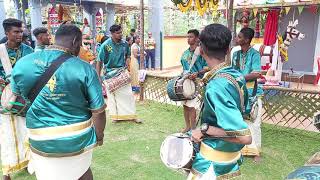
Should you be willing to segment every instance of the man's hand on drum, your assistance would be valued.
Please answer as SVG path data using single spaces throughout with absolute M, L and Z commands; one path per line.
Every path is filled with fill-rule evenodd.
M 0 78 L 0 84 L 5 84 L 7 82 L 2 78 Z
M 203 139 L 203 135 L 201 131 L 199 130 L 201 129 L 194 129 L 196 130 L 192 130 L 192 135 L 191 140 L 194 142 L 198 143 L 202 141 Z
M 126 64 L 125 65 L 129 71 L 130 68 L 129 65 L 130 67 L 130 58 L 127 58 L 126 60 Z
M 188 79 L 195 80 L 197 77 L 197 73 L 193 73 L 189 75 L 188 78 Z

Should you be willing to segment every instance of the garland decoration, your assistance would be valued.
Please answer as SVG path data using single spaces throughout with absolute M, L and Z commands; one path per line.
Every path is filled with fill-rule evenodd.
M 182 1 L 184 0 L 181 0 L 179 4 L 178 3 L 178 8 L 183 12 L 185 12 L 189 10 L 192 5 L 193 0 L 185 0 L 185 2 Z
M 212 9 L 212 14 L 213 18 L 217 17 L 219 13 L 218 14 L 219 0 L 210 0 L 209 3 L 209 5 Z
M 204 16 L 202 15 L 206 12 L 208 5 L 208 4 L 207 0 L 195 0 L 195 5 L 200 16 Z

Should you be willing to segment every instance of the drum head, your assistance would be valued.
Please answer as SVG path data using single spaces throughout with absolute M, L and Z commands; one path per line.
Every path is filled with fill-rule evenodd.
M 192 98 L 192 97 L 196 92 L 196 86 L 195 82 L 189 79 L 185 79 L 183 83 L 183 95 L 187 98 Z
M 160 152 L 160 156 L 162 161 L 167 167 L 175 169 L 180 169 L 184 167 L 192 160 L 193 156 L 193 145 L 190 139 L 185 137 L 186 136 L 180 133 L 176 133 L 176 134 L 169 135 L 163 142 L 161 146 Z
M 309 180 L 313 180 L 320 179 L 320 166 L 304 166 L 300 168 L 289 174 L 287 178 L 285 179 L 290 180 L 298 179 Z

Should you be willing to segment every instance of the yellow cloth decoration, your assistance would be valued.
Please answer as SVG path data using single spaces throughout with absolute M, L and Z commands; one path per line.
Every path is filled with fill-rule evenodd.
M 72 14 L 69 8 L 63 8 L 63 15 L 62 20 L 65 21 L 73 21 L 73 19 L 71 15 Z
M 97 34 L 96 38 L 96 42 L 101 43 L 101 41 L 104 36 L 104 34 Z
M 89 50 L 84 48 L 85 47 L 81 47 L 80 49 L 79 58 L 88 62 L 93 61 L 95 58 L 94 54 Z
M 200 16 L 204 16 L 202 15 L 206 12 L 208 4 L 207 5 L 207 0 L 199 0 L 195 0 L 195 4 L 198 12 Z M 203 8 L 201 4 L 201 2 L 203 1 Z
M 282 61 L 283 61 L 287 62 L 288 60 L 288 51 L 283 47 L 286 45 L 284 45 L 282 36 L 278 36 L 279 50 Z
M 189 10 L 192 5 L 192 1 L 194 0 L 187 0 L 189 1 L 185 4 L 181 4 L 183 3 L 178 4 L 178 8 L 183 12 L 185 12 Z
M 210 0 L 209 3 L 209 7 L 212 8 L 213 12 L 212 10 L 212 15 L 213 17 L 217 17 L 218 15 L 219 0 Z

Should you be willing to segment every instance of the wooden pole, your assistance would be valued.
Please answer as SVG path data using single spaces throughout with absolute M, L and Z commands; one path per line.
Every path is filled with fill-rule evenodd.
M 234 8 L 233 10 L 234 0 L 230 0 L 228 1 L 227 2 L 227 19 L 228 27 L 232 33 L 232 37 L 233 37 L 232 39 L 231 46 L 234 46 L 235 42 L 234 39 L 235 41 L 236 33 L 236 20 L 234 16 L 233 18 L 233 14 Z M 229 1 L 229 5 L 228 3 Z
M 145 58 L 144 57 L 144 0 L 140 0 L 140 31 L 141 29 L 140 36 L 141 41 L 140 44 L 140 69 L 144 69 L 145 68 L 144 65 Z M 144 99 L 144 85 L 142 81 L 140 84 L 140 101 L 143 101 Z
M 140 33 L 140 40 L 141 38 L 140 47 L 141 51 L 140 52 L 140 69 L 144 69 L 144 0 L 140 0 L 140 28 L 141 32 Z
M 234 0 L 229 0 L 228 9 L 228 15 L 227 20 L 228 24 L 228 28 L 233 32 L 233 8 Z M 228 4 L 228 1 L 227 2 Z

